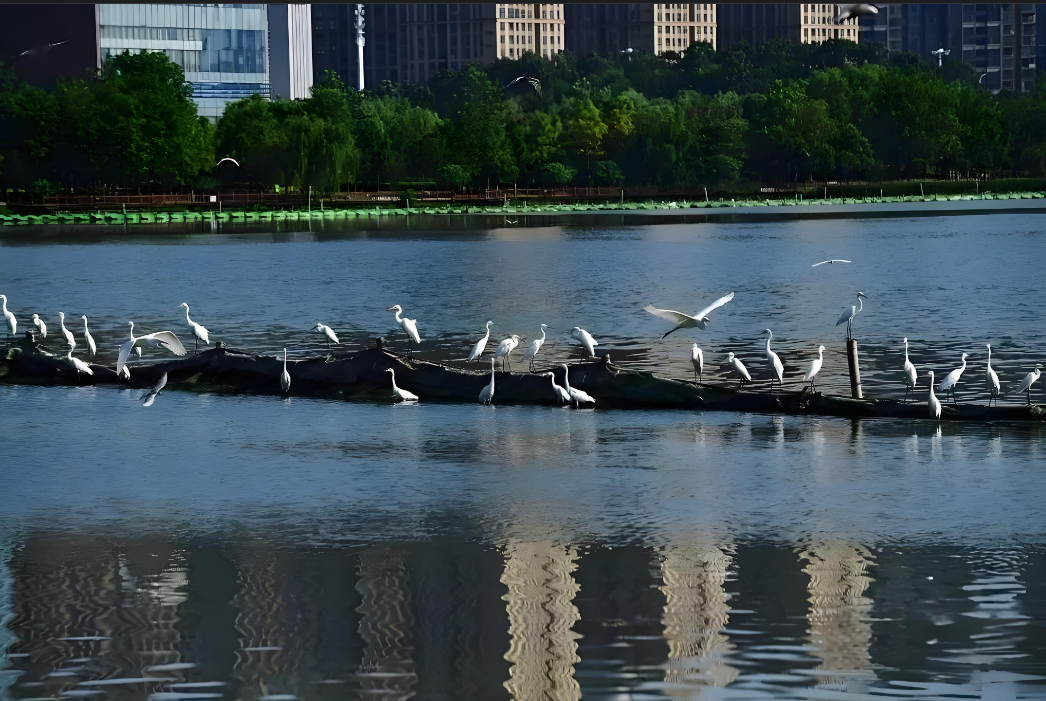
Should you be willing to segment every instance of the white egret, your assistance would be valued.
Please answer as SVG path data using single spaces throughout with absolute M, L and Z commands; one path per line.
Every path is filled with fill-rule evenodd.
M 711 312 L 732 300 L 736 293 L 732 292 L 722 297 L 692 316 L 673 310 L 659 309 L 649 305 L 643 309 L 654 315 L 675 323 L 675 327 L 663 334 L 662 338 L 682 328 L 697 328 L 704 330 L 710 321 L 707 315 Z
M 317 323 L 311 330 L 323 334 L 327 341 L 328 349 L 332 342 L 337 345 L 341 343 L 340 342 L 337 336 L 331 328 L 321 323 Z
M 157 383 L 140 398 L 144 407 L 148 407 L 152 405 L 156 397 L 165 386 L 167 382 L 168 377 L 166 372 L 164 372 Z
M 990 394 L 989 401 L 989 407 L 991 404 L 991 399 L 994 398 L 997 405 L 998 398 L 1001 394 L 1001 385 L 997 373 L 991 368 L 991 346 L 987 343 L 988 354 L 986 370 L 986 383 Z
M 692 343 L 691 360 L 695 373 L 695 379 L 699 384 L 703 384 L 703 352 L 696 343 Z
M 571 398 L 568 392 L 562 387 L 558 385 L 555 381 L 554 373 L 548 372 L 544 374 L 551 379 L 552 388 L 557 400 L 561 404 L 567 404 L 571 403 Z
M 804 376 L 803 380 L 811 383 L 811 388 L 813 388 L 817 374 L 820 372 L 823 364 L 823 352 L 825 349 L 825 345 L 820 345 L 818 349 L 818 357 L 812 360 L 809 370 Z
M 391 379 L 393 397 L 401 401 L 416 401 L 420 398 L 411 392 L 397 387 L 395 380 L 394 368 L 388 368 L 384 371 L 390 373 Z
M 529 362 L 531 370 L 533 370 L 534 359 L 546 340 L 546 329 L 549 328 L 546 324 L 540 324 L 542 337 L 531 342 L 521 361 L 525 363 Z
M 240 165 L 237 160 L 231 157 L 224 157 L 216 163 L 215 167 L 219 166 L 223 163 L 230 162 L 239 167 Z
M 517 347 L 520 340 L 519 336 L 514 334 L 500 342 L 493 357 L 495 360 L 503 357 L 503 371 L 505 368 L 505 363 L 509 361 L 509 357 L 512 351 Z
M 386 310 L 395 312 L 395 320 L 401 327 L 411 340 L 416 344 L 421 344 L 421 339 L 417 327 L 416 319 L 410 319 L 401 316 L 402 311 L 402 307 L 398 304 Z
M 285 347 L 284 350 L 283 369 L 280 378 L 280 383 L 282 394 L 288 394 L 291 386 L 291 379 L 287 367 L 287 350 Z
M 34 325 L 38 330 L 43 338 L 46 338 L 47 334 L 47 327 L 45 323 L 39 316 L 40 315 L 34 313 L 32 320 Z
M 482 404 L 489 405 L 493 400 L 495 389 L 495 362 L 494 358 L 491 358 L 491 376 L 489 385 L 483 387 L 478 396 L 478 401 Z
M 963 353 L 961 357 L 962 361 L 961 367 L 955 369 L 948 373 L 938 386 L 938 391 L 944 392 L 946 397 L 950 389 L 952 395 L 953 403 L 956 403 L 955 391 L 955 387 L 966 367 L 966 362 L 967 354 Z
M 1030 391 L 1033 384 L 1040 379 L 1042 364 L 1036 364 L 1034 370 L 1026 375 L 1018 386 L 1013 392 L 1017 394 L 1025 392 L 1027 396 L 1027 401 L 1029 405 L 1031 404 L 1030 399 Z
M 852 332 L 852 322 L 855 316 L 863 310 L 863 299 L 868 297 L 862 292 L 858 292 L 857 297 L 858 305 L 853 305 L 847 309 L 845 307 L 842 314 L 837 321 L 836 326 L 846 323 L 846 339 L 851 338 Z
M 72 333 L 65 327 L 64 322 L 65 315 L 64 312 L 59 312 L 60 320 L 60 330 L 66 341 L 70 345 L 71 349 L 75 349 L 76 345 L 75 339 Z
M 570 335 L 576 339 L 584 346 L 588 353 L 589 357 L 595 358 L 595 347 L 599 344 L 590 333 L 579 327 L 574 327 L 571 332 Z
M 751 383 L 751 376 L 744 365 L 739 358 L 737 358 L 733 352 L 729 352 L 727 358 L 727 362 L 735 372 L 737 372 L 739 376 L 739 385 L 743 385 L 746 381 Z
M 931 418 L 935 419 L 940 419 L 942 411 L 941 403 L 934 393 L 934 371 L 928 371 L 929 383 L 928 406 Z
M 483 353 L 490 336 L 490 327 L 493 322 L 489 321 L 485 324 L 486 330 L 486 334 L 478 341 L 477 341 L 466 361 L 467 362 L 472 362 L 478 360 Z
M 578 407 L 582 404 L 595 404 L 595 400 L 592 396 L 581 390 L 571 387 L 569 381 L 569 370 L 567 364 L 561 364 L 564 371 L 564 388 L 568 394 L 572 402 Z
M 88 315 L 82 315 L 85 324 L 84 333 L 87 343 L 90 355 L 93 358 L 96 354 L 96 344 L 88 328 Z
M 14 313 L 7 309 L 7 299 L 6 295 L 0 294 L 0 299 L 2 299 L 2 307 L 8 330 L 9 336 L 15 335 L 17 331 L 17 321 Z
M 134 361 L 140 361 L 142 356 L 142 347 L 136 346 L 131 349 L 130 356 L 133 356 Z
M 832 259 L 830 260 L 826 260 L 812 265 L 811 267 L 817 267 L 825 264 L 846 263 L 850 263 L 853 261 L 841 259 Z
M 126 363 L 133 347 L 165 348 L 178 356 L 186 356 L 186 351 L 178 338 L 172 331 L 162 331 L 137 337 L 133 333 L 134 322 L 130 321 L 130 340 L 121 345 L 116 368 L 118 376 Z
M 190 327 L 196 339 L 196 350 L 198 353 L 198 343 L 202 340 L 207 345 L 209 345 L 209 332 L 205 327 L 198 323 L 193 321 L 189 316 L 189 305 L 183 302 L 179 307 L 184 307 L 185 309 L 187 323 Z
M 77 358 L 72 355 L 72 349 L 68 350 L 66 358 L 74 367 L 78 374 L 81 373 L 91 375 L 93 375 L 93 371 L 88 364 Z
M 904 380 L 906 387 L 905 401 L 907 400 L 908 392 L 917 386 L 917 371 L 915 367 L 910 361 L 908 355 L 908 340 L 905 336 L 903 340 L 905 346 L 904 363 L 903 368 L 904 376 Z
M 774 379 L 776 378 L 780 389 L 782 389 L 783 377 L 783 364 L 779 357 L 770 347 L 770 342 L 772 338 L 772 331 L 769 329 L 765 329 L 764 332 L 769 334 L 765 347 L 765 354 L 767 361 L 772 373 L 770 391 L 772 393 Z
M 124 380 L 130 380 L 130 374 L 129 369 L 126 365 L 119 369 L 117 373 L 117 378 Z

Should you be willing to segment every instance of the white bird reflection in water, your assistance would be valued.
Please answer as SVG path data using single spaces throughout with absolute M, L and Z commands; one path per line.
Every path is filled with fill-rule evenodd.
M 359 578 L 355 587 L 362 597 L 362 601 L 356 611 L 361 614 L 359 633 L 365 648 L 363 659 L 358 674 L 365 694 L 377 694 L 385 698 L 405 699 L 413 696 L 418 681 L 411 649 L 411 634 L 414 624 L 414 617 L 411 611 L 407 564 L 405 554 L 389 548 L 375 546 L 359 554 Z

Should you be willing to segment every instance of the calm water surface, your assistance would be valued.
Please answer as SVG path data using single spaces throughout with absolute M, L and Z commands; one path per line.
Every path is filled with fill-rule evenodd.
M 727 699 L 1046 698 L 1046 428 L 1040 425 L 961 425 L 711 413 L 357 403 L 165 392 L 149 410 L 129 390 L 0 386 L 0 695 L 9 698 L 220 699 Z M 793 383 L 820 342 L 829 347 L 823 383 L 829 391 L 845 391 L 838 312 L 859 288 L 871 297 L 856 325 L 869 395 L 899 395 L 900 338 L 908 335 L 919 370 L 951 370 L 963 350 L 972 354 L 959 401 L 983 399 L 983 343 L 991 343 L 1003 383 L 1014 382 L 1045 355 L 1041 308 L 1046 240 L 1041 215 L 651 226 L 586 225 L 524 228 L 364 230 L 330 224 L 311 232 L 230 228 L 218 233 L 59 231 L 32 243 L 23 229 L 0 239 L 0 288 L 24 325 L 36 311 L 57 331 L 57 311 L 88 315 L 103 354 L 114 356 L 127 322 L 184 332 L 183 300 L 215 338 L 249 350 L 307 355 L 322 348 L 305 330 L 319 321 L 332 325 L 350 348 L 381 334 L 402 343 L 385 308 L 399 302 L 419 322 L 428 358 L 462 358 L 488 318 L 497 337 L 553 326 L 547 361 L 581 356 L 565 335 L 574 324 L 591 330 L 618 363 L 687 377 L 689 338 L 699 342 L 714 365 L 706 380 L 727 381 L 715 367 L 729 349 L 762 370 L 762 329 L 769 327 Z M 705 332 L 658 337 L 666 325 L 641 311 L 646 303 L 692 311 L 731 289 L 738 294 Z M 824 258 L 850 258 L 853 265 L 808 267 Z

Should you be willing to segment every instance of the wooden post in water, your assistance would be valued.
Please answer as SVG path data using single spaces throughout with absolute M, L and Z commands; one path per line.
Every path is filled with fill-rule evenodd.
M 852 398 L 857 399 L 863 399 L 860 377 L 858 352 L 856 339 L 848 337 L 846 345 Z

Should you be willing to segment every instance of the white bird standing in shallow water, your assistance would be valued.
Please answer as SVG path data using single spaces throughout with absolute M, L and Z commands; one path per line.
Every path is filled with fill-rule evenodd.
M 1035 369 L 1027 374 L 1023 379 L 1017 388 L 1015 388 L 1014 393 L 1018 394 L 1023 392 L 1027 392 L 1027 401 L 1029 405 L 1031 404 L 1030 399 L 1030 391 L 1033 384 L 1040 379 L 1042 364 L 1036 364 Z
M 514 334 L 500 342 L 493 357 L 495 360 L 503 357 L 503 371 L 505 368 L 505 363 L 509 361 L 509 357 L 511 353 L 518 345 L 520 338 L 519 336 Z
M 770 391 L 772 394 L 774 378 L 776 378 L 779 386 L 779 390 L 782 389 L 783 375 L 783 364 L 778 355 L 770 347 L 770 341 L 772 338 L 772 331 L 769 329 L 765 329 L 764 332 L 769 334 L 765 347 L 765 355 L 772 373 Z
M 818 349 L 818 357 L 812 360 L 809 370 L 804 377 L 804 381 L 811 382 L 811 388 L 813 388 L 816 376 L 821 370 L 823 363 L 823 352 L 825 349 L 825 345 L 820 345 Z
M 548 328 L 546 324 L 540 324 L 542 337 L 531 342 L 521 361 L 525 363 L 529 362 L 532 371 L 534 359 L 546 340 L 546 329 Z
M 390 373 L 391 379 L 393 397 L 402 401 L 416 401 L 420 398 L 418 396 L 406 390 L 397 387 L 395 380 L 394 368 L 388 368 L 384 371 Z
M 989 403 L 989 407 L 991 404 L 991 399 L 994 398 L 997 404 L 998 398 L 1001 394 L 1001 385 L 997 373 L 991 368 L 991 346 L 987 343 L 988 355 L 986 370 L 986 383 L 990 394 Z
M 675 323 L 675 327 L 663 334 L 662 338 L 682 328 L 697 328 L 704 330 L 710 321 L 707 315 L 714 310 L 724 305 L 733 299 L 736 293 L 732 292 L 722 297 L 692 316 L 678 311 L 656 308 L 650 305 L 643 309 L 649 313 Z
M 185 309 L 187 323 L 190 327 L 196 339 L 196 349 L 198 352 L 198 343 L 202 340 L 207 345 L 209 345 L 209 333 L 207 329 L 200 324 L 192 320 L 189 316 L 189 305 L 183 302 L 179 307 L 184 307 Z
M 88 319 L 87 315 L 82 315 L 85 326 L 84 331 L 85 339 L 87 342 L 90 356 L 93 357 L 96 355 L 96 344 L 88 328 Z
M 164 372 L 155 386 L 141 396 L 143 407 L 147 407 L 151 406 L 160 392 L 166 385 L 168 377 L 166 372 Z
M 917 384 L 917 371 L 915 367 L 910 361 L 908 355 L 908 340 L 905 336 L 903 340 L 905 346 L 903 372 L 904 372 L 904 379 L 906 386 L 905 401 L 907 400 L 908 392 L 914 388 Z
M 17 331 L 17 321 L 14 313 L 7 309 L 7 299 L 6 295 L 0 294 L 0 300 L 2 300 L 3 315 L 4 315 L 6 322 L 9 336 L 15 335 Z
M 72 355 L 72 348 L 67 353 L 66 357 L 74 367 L 78 373 L 93 375 L 93 371 L 88 364 L 77 358 Z
M 495 391 L 495 362 L 494 358 L 491 358 L 491 376 L 489 385 L 482 388 L 478 396 L 478 401 L 482 404 L 489 405 L 493 399 Z
M 328 349 L 331 343 L 340 344 L 338 338 L 331 328 L 318 322 L 317 325 L 310 330 L 312 330 L 323 334 L 327 341 Z
M 937 389 L 945 393 L 945 396 L 950 389 L 952 395 L 953 403 L 957 403 L 955 395 L 955 387 L 966 367 L 966 362 L 967 354 L 963 353 L 961 357 L 962 363 L 961 367 L 955 369 L 948 373 L 939 385 Z
M 739 376 L 739 385 L 743 385 L 746 381 L 751 383 L 751 376 L 744 365 L 739 358 L 737 358 L 733 352 L 729 352 L 727 358 L 727 362 L 735 372 L 737 372 Z
M 551 380 L 552 388 L 557 400 L 561 404 L 571 404 L 571 398 L 568 392 L 562 387 L 558 385 L 555 381 L 554 373 L 550 372 L 545 373 Z
M 695 374 L 695 379 L 699 384 L 703 384 L 703 352 L 696 343 L 692 343 L 691 360 Z
M 401 327 L 411 340 L 416 344 L 421 344 L 421 339 L 417 327 L 416 319 L 409 319 L 401 316 L 402 311 L 402 307 L 398 304 L 386 310 L 395 312 L 395 320 Z
M 284 350 L 283 369 L 280 378 L 280 383 L 282 394 L 288 394 L 291 386 L 291 379 L 287 367 L 287 350 L 285 347 Z
M 582 404 L 595 404 L 595 400 L 592 396 L 581 390 L 571 387 L 569 383 L 569 370 L 567 364 L 561 364 L 564 371 L 564 387 L 570 398 L 577 408 Z
M 130 321 L 130 340 L 121 345 L 116 368 L 118 376 L 124 367 L 131 352 L 132 348 L 139 347 L 164 348 L 179 356 L 186 356 L 186 351 L 178 338 L 172 331 L 162 331 L 138 337 L 133 336 L 133 321 Z
M 40 315 L 34 313 L 32 320 L 34 325 L 38 330 L 43 338 L 47 338 L 47 327 L 45 323 L 39 316 Z
M 857 298 L 858 304 L 845 308 L 842 314 L 837 321 L 836 326 L 846 323 L 846 338 L 849 339 L 852 335 L 852 323 L 855 316 L 863 310 L 863 299 L 868 297 L 862 292 L 857 292 Z
M 579 341 L 586 349 L 589 357 L 594 358 L 595 356 L 595 347 L 599 344 L 590 333 L 579 327 L 574 327 L 571 332 L 570 335 Z
M 486 324 L 486 334 L 478 341 L 477 341 L 466 361 L 467 362 L 472 362 L 478 360 L 483 353 L 490 336 L 490 327 L 493 322 L 489 320 Z
M 940 420 L 942 409 L 941 403 L 934 393 L 934 371 L 928 371 L 929 383 L 928 406 L 931 418 Z

